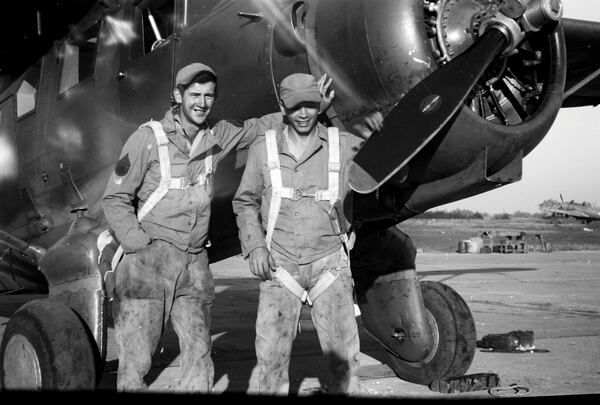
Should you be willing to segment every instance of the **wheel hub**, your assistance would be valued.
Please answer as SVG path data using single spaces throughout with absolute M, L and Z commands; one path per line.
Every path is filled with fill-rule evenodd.
M 424 364 L 429 363 L 434 357 L 437 352 L 439 345 L 439 332 L 436 320 L 430 311 L 426 308 L 424 308 L 425 314 L 426 319 L 430 328 L 432 335 L 433 335 L 432 346 L 430 353 L 422 360 L 417 362 L 405 362 L 408 366 L 420 367 Z
M 34 348 L 30 342 L 25 336 L 17 334 L 11 337 L 7 345 L 3 360 L 4 368 L 2 372 L 4 375 L 4 389 L 10 389 L 41 390 L 42 386 L 41 370 L 39 361 Z

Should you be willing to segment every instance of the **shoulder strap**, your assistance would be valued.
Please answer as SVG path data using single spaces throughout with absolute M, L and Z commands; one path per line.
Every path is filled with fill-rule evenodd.
M 271 196 L 267 226 L 266 240 L 267 248 L 271 249 L 270 246 L 275 225 L 280 210 L 282 198 L 293 198 L 294 194 L 294 189 L 290 187 L 283 187 L 276 136 L 276 131 L 271 129 L 266 131 L 265 136 L 267 152 L 267 163 L 270 175 L 271 185 Z
M 340 158 L 339 132 L 337 127 L 331 127 L 328 129 L 329 149 L 329 190 L 330 194 L 329 199 L 332 205 L 339 199 L 339 175 L 341 167 Z
M 161 175 L 161 179 L 159 185 L 150 196 L 139 211 L 137 215 L 139 221 L 161 200 L 168 191 L 171 185 L 171 169 L 168 148 L 169 141 L 160 122 L 156 121 L 150 121 L 141 125 L 140 128 L 149 127 L 153 130 L 157 143 Z
M 267 155 L 267 163 L 270 176 L 272 192 L 271 197 L 268 216 L 266 237 L 265 238 L 268 250 L 270 247 L 276 220 L 278 216 L 281 204 L 282 180 L 276 138 L 276 131 L 271 129 L 266 131 L 265 135 Z
M 204 173 L 199 174 L 195 182 L 203 185 L 207 183 L 208 179 L 213 172 L 213 155 L 207 155 L 204 161 L 205 166 Z M 190 147 L 190 157 L 196 148 L 197 148 L 202 137 L 196 136 L 193 143 Z M 212 129 L 209 128 L 207 131 L 214 135 Z
M 331 205 L 334 205 L 339 198 L 339 174 L 341 169 L 340 156 L 339 131 L 337 127 L 328 127 L 328 134 L 329 159 L 328 166 L 328 190 L 316 190 L 315 199 L 320 200 L 329 200 Z

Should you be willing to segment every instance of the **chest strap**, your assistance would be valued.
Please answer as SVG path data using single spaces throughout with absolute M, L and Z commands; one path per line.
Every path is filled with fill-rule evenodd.
M 138 128 L 150 127 L 156 139 L 157 145 L 159 162 L 161 177 L 158 187 L 153 191 L 137 214 L 137 218 L 140 223 L 143 218 L 167 193 L 171 189 L 178 189 L 182 190 L 194 185 L 198 184 L 203 186 L 207 184 L 207 179 L 213 171 L 213 155 L 208 155 L 204 161 L 205 167 L 204 172 L 198 176 L 195 182 L 190 181 L 187 177 L 181 177 L 171 178 L 171 167 L 168 148 L 169 140 L 160 122 L 158 121 L 148 121 Z M 111 262 L 111 269 L 114 270 L 121 259 L 123 254 L 122 246 L 119 245 Z
M 267 151 L 267 161 L 270 177 L 272 190 L 267 225 L 266 242 L 269 249 L 271 243 L 276 221 L 279 215 L 282 197 L 284 198 L 296 200 L 303 197 L 313 197 L 317 200 L 328 200 L 332 207 L 339 198 L 339 178 L 340 168 L 339 135 L 338 128 L 334 127 L 328 127 L 328 146 L 329 152 L 328 175 L 328 190 L 316 190 L 314 194 L 307 193 L 300 189 L 289 187 L 283 187 L 279 156 L 275 130 L 267 130 L 265 136 Z

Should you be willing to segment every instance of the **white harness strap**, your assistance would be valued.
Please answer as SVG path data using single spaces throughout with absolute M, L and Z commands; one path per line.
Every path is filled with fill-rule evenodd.
M 275 278 L 277 278 L 281 284 L 301 300 L 302 303 L 308 303 L 309 306 L 312 306 L 315 299 L 322 293 L 337 279 L 339 274 L 335 273 L 330 270 L 322 274 L 315 284 L 310 290 L 306 290 L 298 283 L 294 277 L 289 274 L 282 266 L 279 266 L 274 273 Z
M 165 196 L 171 186 L 171 168 L 168 149 L 168 145 L 169 141 L 160 123 L 156 121 L 150 121 L 139 127 L 149 127 L 152 129 L 156 139 L 158 148 L 158 154 L 160 165 L 161 179 L 158 186 L 149 197 L 143 206 L 137 213 L 138 222 Z
M 205 159 L 205 171 L 198 176 L 195 184 L 206 185 L 208 180 L 213 171 L 212 163 L 213 163 L 213 155 L 208 155 Z M 202 137 L 197 135 L 191 145 L 186 138 L 186 142 L 189 150 L 189 154 L 191 157 L 195 150 L 198 146 Z M 211 135 L 213 130 L 209 129 Z M 181 178 L 187 180 L 186 176 Z
M 287 196 L 291 193 L 293 194 L 293 189 L 287 187 L 284 189 L 282 185 L 282 179 L 276 139 L 276 131 L 272 130 L 267 130 L 265 135 L 267 151 L 267 163 L 270 175 L 272 190 L 267 224 L 266 243 L 269 250 L 275 225 L 280 209 L 283 193 Z
M 282 198 L 295 199 L 310 195 L 291 187 L 283 187 L 276 137 L 276 131 L 272 130 L 268 130 L 265 135 L 267 151 L 267 162 L 270 176 L 272 191 L 270 206 L 267 224 L 266 242 L 269 249 L 270 247 L 272 236 L 277 218 L 279 214 Z M 328 172 L 328 190 L 316 190 L 314 196 L 315 200 L 328 200 L 332 207 L 339 198 L 339 175 L 340 171 L 339 132 L 337 127 L 328 127 L 328 134 L 329 155 Z
M 328 130 L 329 155 L 328 172 L 328 190 L 316 190 L 315 200 L 329 200 L 332 206 L 339 198 L 339 176 L 341 164 L 340 163 L 339 140 L 339 132 L 337 127 L 329 127 Z
M 178 189 L 182 190 L 190 187 L 193 183 L 186 177 L 171 178 L 171 167 L 168 148 L 169 141 L 160 122 L 156 121 L 150 121 L 141 125 L 139 128 L 147 127 L 151 128 L 155 137 L 157 142 L 159 163 L 160 165 L 161 178 L 158 186 L 148 198 L 143 206 L 137 213 L 137 219 L 141 222 L 142 218 L 166 195 L 169 189 Z M 207 179 L 213 171 L 212 165 L 213 159 L 213 155 L 208 155 L 204 161 L 205 165 L 204 173 L 199 175 L 195 184 L 206 185 Z M 123 254 L 122 246 L 119 246 L 111 262 L 111 269 L 114 271 Z
M 276 130 L 267 130 L 265 136 L 267 151 L 267 162 L 270 175 L 272 192 L 267 223 L 266 243 L 269 251 L 276 222 L 280 210 L 282 198 L 297 199 L 308 195 L 299 190 L 289 187 L 283 187 L 278 148 L 276 138 Z M 328 190 L 317 190 L 314 195 L 315 200 L 328 200 L 332 207 L 339 198 L 339 179 L 340 165 L 339 142 L 339 133 L 337 128 L 331 126 L 328 130 L 329 157 L 328 172 Z M 291 292 L 299 298 L 303 304 L 308 303 L 311 307 L 315 299 L 323 292 L 337 279 L 338 275 L 330 271 L 325 272 L 319 279 L 313 288 L 308 291 L 303 288 L 283 267 L 279 266 L 274 273 L 275 277 Z M 298 196 L 296 191 L 301 192 Z

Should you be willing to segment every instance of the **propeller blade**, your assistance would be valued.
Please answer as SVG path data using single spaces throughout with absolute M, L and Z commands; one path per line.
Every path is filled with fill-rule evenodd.
M 409 91 L 386 117 L 383 131 L 373 133 L 358 152 L 349 166 L 349 184 L 352 189 L 360 193 L 370 193 L 390 178 L 427 144 L 449 120 L 459 108 L 473 87 L 490 64 L 508 45 L 508 38 L 499 30 L 491 26 L 473 45 L 462 54 L 436 70 Z

